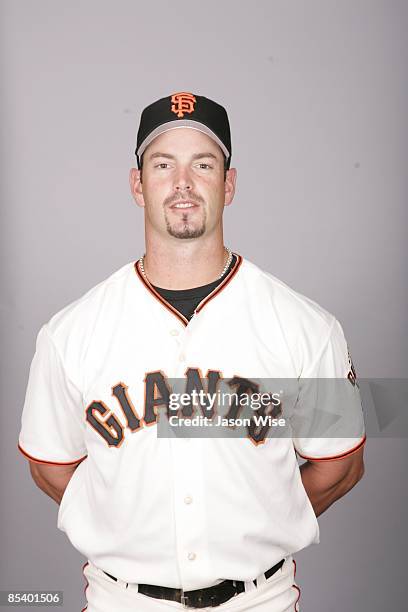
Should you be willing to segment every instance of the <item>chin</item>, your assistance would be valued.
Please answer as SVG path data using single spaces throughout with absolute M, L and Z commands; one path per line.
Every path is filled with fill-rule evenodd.
M 193 225 L 174 226 L 168 225 L 167 228 L 168 233 L 172 236 L 179 239 L 190 239 L 197 238 L 201 236 L 205 233 L 205 225 L 198 226 L 194 227 Z

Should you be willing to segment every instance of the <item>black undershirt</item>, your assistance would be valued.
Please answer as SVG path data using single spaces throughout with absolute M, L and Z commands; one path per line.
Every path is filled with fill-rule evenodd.
M 206 285 L 184 290 L 175 290 L 165 289 L 154 286 L 154 288 L 160 295 L 183 315 L 186 319 L 191 319 L 198 304 L 217 287 L 232 269 L 235 265 L 237 259 L 234 254 L 230 265 L 221 278 L 218 279 Z

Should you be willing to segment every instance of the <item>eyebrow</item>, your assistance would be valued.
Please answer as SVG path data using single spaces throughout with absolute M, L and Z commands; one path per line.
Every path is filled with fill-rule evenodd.
M 192 156 L 192 159 L 195 160 L 203 158 L 209 158 L 217 160 L 217 156 L 210 152 L 207 152 L 203 153 L 198 153 Z M 169 159 L 174 159 L 176 158 L 172 155 L 167 153 L 157 152 L 152 154 L 149 158 L 150 160 L 161 157 Z

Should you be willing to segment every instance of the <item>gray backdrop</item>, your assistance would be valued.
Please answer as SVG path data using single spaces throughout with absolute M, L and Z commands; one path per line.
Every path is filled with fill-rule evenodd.
M 226 244 L 333 312 L 344 326 L 359 377 L 404 377 L 407 366 L 406 210 L 408 3 L 394 0 L 235 1 L 175 2 L 20 0 L 1 1 L 2 89 L 2 334 L 1 552 L 0 589 L 64 589 L 66 611 L 80 610 L 84 606 L 82 560 L 56 525 L 57 506 L 33 485 L 26 462 L 16 449 L 28 370 L 38 329 L 50 316 L 125 263 L 138 258 L 143 252 L 143 216 L 129 195 L 128 178 L 140 110 L 152 100 L 182 89 L 210 96 L 228 107 L 233 134 L 233 166 L 238 167 L 238 190 L 234 204 L 225 212 Z M 366 448 L 366 475 L 355 489 L 320 517 L 322 543 L 297 554 L 302 612 L 378 611 L 404 609 L 407 557 L 406 439 L 370 439 Z

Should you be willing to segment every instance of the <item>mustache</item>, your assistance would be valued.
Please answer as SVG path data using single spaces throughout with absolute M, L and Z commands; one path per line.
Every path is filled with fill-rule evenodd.
M 165 206 L 174 204 L 180 201 L 181 200 L 186 200 L 190 201 L 194 203 L 204 203 L 204 199 L 198 194 L 194 192 L 191 191 L 186 194 L 179 194 L 181 195 L 175 197 L 174 194 L 166 198 L 163 203 Z

